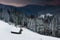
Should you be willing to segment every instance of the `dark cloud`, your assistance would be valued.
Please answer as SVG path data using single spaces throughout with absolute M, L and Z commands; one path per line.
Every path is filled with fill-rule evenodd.
M 36 4 L 39 5 L 37 4 L 42 5 L 56 5 L 60 4 L 60 0 L 0 0 L 0 3 L 11 5 L 19 6 L 23 6 L 29 4 Z
M 55 0 L 46 0 L 47 2 L 51 2 Z

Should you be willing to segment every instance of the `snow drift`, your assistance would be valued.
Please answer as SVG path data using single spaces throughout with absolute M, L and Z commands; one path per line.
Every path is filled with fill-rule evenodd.
M 51 37 L 38 34 L 31 31 L 25 28 L 23 28 L 23 30 L 22 34 L 12 34 L 11 31 L 16 31 L 17 32 L 21 29 L 17 27 L 17 28 L 13 25 L 8 25 L 10 24 L 6 23 L 5 22 L 0 20 L 0 40 L 60 40 L 60 38 Z

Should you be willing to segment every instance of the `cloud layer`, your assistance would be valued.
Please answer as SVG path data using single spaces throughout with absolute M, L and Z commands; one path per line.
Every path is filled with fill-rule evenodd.
M 32 4 L 43 5 L 60 5 L 60 0 L 0 0 L 0 3 L 9 5 L 20 6 L 24 6 L 28 4 Z

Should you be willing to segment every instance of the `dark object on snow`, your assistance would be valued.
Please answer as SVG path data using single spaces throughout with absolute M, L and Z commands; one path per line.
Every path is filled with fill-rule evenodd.
M 16 34 L 22 34 L 22 30 L 23 31 L 21 28 L 19 32 L 15 32 L 11 31 L 11 33 Z

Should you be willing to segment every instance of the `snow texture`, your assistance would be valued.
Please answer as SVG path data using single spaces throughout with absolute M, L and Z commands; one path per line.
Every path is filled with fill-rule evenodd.
M 0 40 L 60 40 L 60 38 L 58 38 L 47 36 L 41 35 L 33 32 L 25 28 L 23 28 L 23 30 L 22 34 L 12 34 L 11 31 L 13 31 L 17 32 L 21 29 L 17 27 L 17 28 L 13 25 L 8 25 L 10 24 L 6 23 L 5 22 L 0 20 Z

